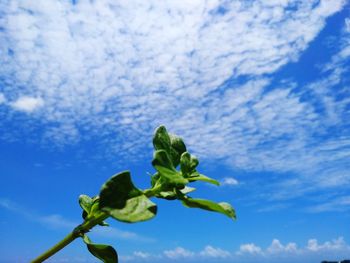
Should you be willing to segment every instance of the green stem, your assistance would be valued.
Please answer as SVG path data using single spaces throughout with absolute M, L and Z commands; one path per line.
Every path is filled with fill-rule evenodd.
M 157 193 L 161 191 L 162 187 L 162 185 L 160 184 L 156 184 L 153 188 L 144 190 L 143 193 L 146 197 L 150 198 L 155 196 Z
M 51 248 L 32 261 L 30 262 L 33 263 L 40 263 L 44 261 L 53 255 L 66 246 L 76 239 L 79 236 L 74 233 L 74 231 L 73 231 L 70 233 L 63 239 Z
M 35 259 L 30 262 L 33 263 L 40 263 L 46 260 L 69 244 L 76 239 L 76 238 L 81 237 L 92 228 L 103 221 L 107 218 L 108 218 L 108 214 L 102 212 L 99 215 L 84 222 L 75 228 L 75 229 L 59 242 L 55 245 L 46 251 Z

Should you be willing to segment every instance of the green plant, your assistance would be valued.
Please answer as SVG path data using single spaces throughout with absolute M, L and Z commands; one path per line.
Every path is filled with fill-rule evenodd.
M 155 174 L 151 176 L 151 188 L 145 190 L 141 190 L 135 187 L 131 180 L 130 171 L 124 171 L 111 177 L 102 187 L 99 195 L 92 198 L 86 195 L 79 196 L 79 204 L 83 210 L 82 215 L 84 222 L 78 226 L 62 240 L 50 249 L 32 261 L 32 263 L 42 262 L 47 259 L 77 238 L 82 238 L 91 254 L 106 263 L 114 263 L 118 262 L 118 258 L 117 253 L 114 248 L 108 245 L 98 244 L 92 243 L 87 234 L 95 225 L 109 226 L 104 220 L 111 217 L 119 221 L 130 223 L 145 221 L 153 218 L 157 212 L 157 206 L 149 198 L 153 197 L 171 200 L 180 200 L 184 206 L 191 208 L 198 208 L 221 213 L 233 219 L 236 218 L 235 212 L 231 205 L 225 202 L 217 203 L 208 200 L 202 199 L 191 198 L 188 194 L 196 189 L 188 186 L 189 183 L 197 181 L 204 181 L 219 186 L 219 182 L 197 172 L 196 168 L 199 162 L 197 158 L 186 151 L 186 147 L 182 139 L 176 135 L 168 133 L 164 126 L 161 126 L 156 129 L 153 140 L 154 150 L 155 148 L 152 164 L 156 170 Z M 176 169 L 180 166 L 179 170 Z

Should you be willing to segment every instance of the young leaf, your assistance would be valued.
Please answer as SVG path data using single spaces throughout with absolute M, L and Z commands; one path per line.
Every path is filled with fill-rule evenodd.
M 173 134 L 169 134 L 171 146 L 170 151 L 171 158 L 173 165 L 175 168 L 179 165 L 180 161 L 180 158 L 183 153 L 186 152 L 186 147 L 182 139 L 178 136 Z
M 157 211 L 157 205 L 152 202 L 144 195 L 141 195 L 134 197 L 127 200 L 125 205 L 122 209 L 118 209 L 109 207 L 104 207 L 102 210 L 108 212 L 110 216 L 120 221 L 129 223 L 133 223 L 137 222 L 144 221 L 151 219 L 156 215 Z
M 168 153 L 170 152 L 171 142 L 169 135 L 165 127 L 163 126 L 159 126 L 156 130 L 153 139 L 153 143 L 155 150 L 164 150 Z
M 90 212 L 92 204 L 93 204 L 93 199 L 90 197 L 86 195 L 80 195 L 79 198 L 79 204 L 80 206 L 83 210 L 82 216 L 84 220 L 87 217 Z
M 191 175 L 187 180 L 191 182 L 198 181 L 203 181 L 219 186 L 220 184 L 217 180 L 213 179 L 202 174 L 200 174 L 197 172 L 196 172 L 192 174 Z
M 170 200 L 174 200 L 179 198 L 179 195 L 176 190 L 175 192 L 174 190 L 172 191 L 162 191 L 156 195 L 156 197 L 165 199 Z M 182 198 L 182 196 L 187 194 L 188 193 L 195 191 L 195 188 L 185 186 L 184 188 L 179 190 L 180 192 L 180 198 Z
M 168 133 L 165 127 L 161 126 L 156 129 L 153 140 L 153 143 L 155 150 L 163 150 L 168 154 L 171 161 L 175 169 L 179 164 L 180 162 L 180 157 L 182 153 L 186 151 L 186 147 L 182 139 L 178 136 L 177 135 Z
M 181 174 L 175 170 L 175 171 L 161 166 L 157 166 L 154 168 L 156 168 L 164 181 L 163 184 L 167 186 L 167 188 L 178 187 L 178 188 L 182 188 L 189 182 L 187 179 L 183 178 Z
M 102 187 L 100 193 L 99 207 L 102 211 L 104 208 L 115 209 L 122 209 L 126 204 L 127 200 L 134 197 L 142 194 L 142 191 L 136 188 L 132 183 L 129 171 L 124 171 L 110 178 Z
M 180 161 L 180 168 L 182 173 L 186 178 L 195 173 L 197 173 L 196 170 L 197 165 L 198 167 L 199 162 L 197 158 L 193 155 L 189 154 L 188 152 L 184 152 L 181 156 Z
M 196 156 L 192 155 L 191 156 L 190 161 L 190 165 L 192 170 L 195 170 L 199 163 L 198 158 Z
M 86 195 L 84 195 L 83 194 L 79 196 L 79 204 L 83 210 L 87 213 L 89 213 L 92 205 L 93 203 L 93 199 L 90 197 Z
M 118 263 L 118 257 L 117 253 L 113 247 L 108 245 L 100 244 L 93 244 L 86 234 L 83 236 L 83 240 L 87 246 L 88 249 L 90 253 L 101 260 L 105 263 Z
M 188 177 L 191 173 L 192 172 L 191 163 L 191 156 L 188 152 L 184 152 L 181 156 L 180 161 L 180 169 L 184 177 Z
M 196 188 L 185 186 L 185 188 L 181 189 L 180 192 L 185 195 L 196 190 Z
M 173 166 L 170 159 L 169 158 L 168 154 L 163 150 L 157 150 L 154 154 L 154 158 L 152 162 L 152 164 L 158 172 L 159 176 L 160 177 L 168 184 L 168 188 L 177 187 L 183 188 L 188 182 Z
M 172 163 L 168 154 L 165 150 L 158 150 L 154 152 L 154 157 L 152 161 L 152 164 L 154 167 L 159 166 L 165 167 L 172 170 L 176 171 L 176 170 Z
M 196 199 L 188 197 L 186 197 L 182 199 L 182 203 L 187 207 L 192 208 L 199 208 L 210 211 L 218 212 L 223 214 L 229 217 L 229 218 L 236 219 L 236 216 L 235 211 L 230 204 L 224 202 L 218 203 L 213 202 L 209 200 L 200 199 Z
M 173 200 L 177 199 L 177 196 L 175 192 L 173 191 L 163 191 L 159 192 L 156 196 L 156 197 L 161 198 L 168 200 Z

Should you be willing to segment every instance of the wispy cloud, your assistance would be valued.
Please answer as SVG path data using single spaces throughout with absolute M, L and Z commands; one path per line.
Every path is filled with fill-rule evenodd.
M 45 227 L 53 229 L 62 229 L 70 231 L 82 222 L 72 221 L 58 214 L 44 215 L 39 215 L 25 208 L 10 200 L 4 198 L 0 198 L 0 208 L 5 209 L 24 217 L 28 220 L 42 224 Z M 114 239 L 121 239 L 138 241 L 145 242 L 153 242 L 154 239 L 140 235 L 136 233 L 128 231 L 121 230 L 111 226 L 107 227 L 100 227 L 96 226 L 91 232 L 91 235 Z

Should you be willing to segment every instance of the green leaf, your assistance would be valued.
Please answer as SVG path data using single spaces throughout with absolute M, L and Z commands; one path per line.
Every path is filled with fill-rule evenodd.
M 192 155 L 187 152 L 183 152 L 180 159 L 180 168 L 182 173 L 186 178 L 190 176 L 192 174 L 196 172 L 196 167 L 198 166 L 199 162 L 197 158 L 193 155 Z
M 162 182 L 164 184 L 164 188 L 169 188 L 176 187 L 183 188 L 188 182 L 173 166 L 170 159 L 168 154 L 163 150 L 157 150 L 154 154 L 154 158 L 152 162 L 152 164 L 158 172 L 159 176 L 163 179 Z
M 195 170 L 199 163 L 198 158 L 196 156 L 192 155 L 191 154 L 190 165 L 191 169 L 194 170 Z
M 154 187 L 159 179 L 160 177 L 160 175 L 157 171 L 151 178 L 151 186 Z
M 175 192 L 173 191 L 163 191 L 159 192 L 156 196 L 156 197 L 165 199 L 169 200 L 173 200 L 177 199 L 177 196 Z
M 156 129 L 153 139 L 153 143 L 155 150 L 164 150 L 169 153 L 170 152 L 171 142 L 169 135 L 164 125 L 160 126 Z
M 90 197 L 86 195 L 80 195 L 79 198 L 79 203 L 80 207 L 83 209 L 82 216 L 84 220 L 88 215 L 90 213 L 91 207 L 93 203 L 93 199 Z
M 180 157 L 182 153 L 186 151 L 186 147 L 182 139 L 178 136 L 174 134 L 168 133 L 165 127 L 163 126 L 159 126 L 156 130 L 153 139 L 153 143 L 155 150 L 163 150 L 168 154 L 173 166 L 175 168 L 179 165 L 180 161 Z
M 118 220 L 123 222 L 132 223 L 149 220 L 155 216 L 157 212 L 157 205 L 152 202 L 144 195 L 141 195 L 134 197 L 127 200 L 125 206 L 121 209 L 112 208 L 108 207 L 104 207 L 102 210 L 108 212 L 110 216 Z
M 84 211 L 88 214 L 90 211 L 91 207 L 93 203 L 93 199 L 90 197 L 86 195 L 83 195 L 83 194 L 79 196 L 79 204 Z
M 196 188 L 185 186 L 185 188 L 181 189 L 180 192 L 185 195 L 196 190 Z
M 152 164 L 154 167 L 159 166 L 165 167 L 172 170 L 176 171 L 175 167 L 174 167 L 168 154 L 165 150 L 158 150 L 154 152 L 154 157 L 152 161 Z
M 156 166 L 155 168 L 157 169 L 159 173 L 163 180 L 164 180 L 162 184 L 164 184 L 164 188 L 170 188 L 174 187 L 181 188 L 185 187 L 185 186 L 189 181 L 183 177 L 180 173 L 175 170 L 173 170 L 160 166 Z
M 105 263 L 118 263 L 118 257 L 117 253 L 113 247 L 108 245 L 100 244 L 95 244 L 91 242 L 87 235 L 83 235 L 83 240 L 87 246 L 88 249 L 90 253 Z
M 100 193 L 99 207 L 102 211 L 104 208 L 113 209 L 122 209 L 126 204 L 127 200 L 134 197 L 142 194 L 142 192 L 133 185 L 130 175 L 129 171 L 124 171 L 110 178 L 102 187 Z
M 187 207 L 192 208 L 199 208 L 210 211 L 218 212 L 223 214 L 233 219 L 236 219 L 236 216 L 235 211 L 230 204 L 226 203 L 227 202 L 216 203 L 212 201 L 203 199 L 196 199 L 188 197 L 184 197 L 186 198 L 182 199 L 182 203 Z
M 217 180 L 213 179 L 202 174 L 200 174 L 197 172 L 193 173 L 189 178 L 186 179 L 190 182 L 199 181 L 203 181 L 219 186 L 220 184 Z
M 177 191 L 171 190 L 173 191 L 162 191 L 156 195 L 156 197 L 165 199 L 170 200 L 180 199 L 185 195 L 188 193 L 192 192 L 196 190 L 195 188 L 185 186 L 183 189 L 179 190 L 180 192 L 180 196 Z
M 181 156 L 180 161 L 180 169 L 184 177 L 188 177 L 191 173 L 192 172 L 191 165 L 191 156 L 188 152 L 184 152 Z
M 186 147 L 182 139 L 178 136 L 174 134 L 169 134 L 171 146 L 170 153 L 171 158 L 173 165 L 175 168 L 179 165 L 180 161 L 180 158 L 183 153 L 186 152 Z

